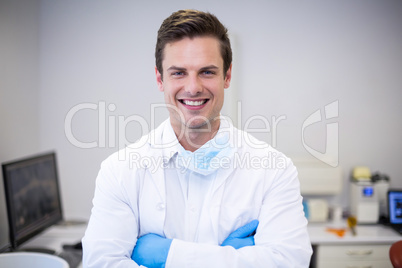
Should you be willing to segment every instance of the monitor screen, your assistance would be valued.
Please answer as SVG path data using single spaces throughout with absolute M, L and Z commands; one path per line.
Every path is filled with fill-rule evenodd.
M 23 243 L 53 225 L 62 220 L 62 213 L 55 153 L 52 152 L 2 164 L 3 176 L 9 226 L 10 240 L 11 246 L 15 249 Z
M 388 193 L 388 197 L 389 215 L 390 223 L 393 224 L 402 224 L 402 191 L 396 190 L 390 190 Z

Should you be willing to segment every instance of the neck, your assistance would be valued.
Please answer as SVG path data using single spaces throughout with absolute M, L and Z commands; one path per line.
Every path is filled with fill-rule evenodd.
M 210 140 L 214 138 L 219 129 L 220 125 L 220 119 L 212 120 L 207 124 L 201 127 L 197 128 L 190 128 L 184 124 L 181 123 L 177 125 L 174 124 L 171 118 L 171 124 L 180 144 L 182 145 L 184 149 L 193 152 L 197 150 L 197 149 L 201 147 Z

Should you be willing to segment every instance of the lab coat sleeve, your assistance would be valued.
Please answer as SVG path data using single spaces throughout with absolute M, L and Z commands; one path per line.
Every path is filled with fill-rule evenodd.
M 93 201 L 93 207 L 91 215 L 85 235 L 83 239 L 83 267 L 86 268 L 94 267 L 98 268 L 115 267 L 122 267 L 126 268 L 133 267 L 139 267 L 135 262 L 131 260 L 131 255 L 137 239 L 138 231 L 138 224 L 136 214 L 136 204 L 132 204 L 126 192 L 126 188 L 133 189 L 137 187 L 135 179 L 127 179 L 127 176 L 134 176 L 135 172 L 128 172 L 124 165 L 124 161 L 118 161 L 114 155 L 103 162 L 96 181 L 95 195 Z
M 277 170 L 273 180 L 267 180 L 264 191 L 264 199 L 260 209 L 259 224 L 255 237 L 255 246 L 246 247 L 236 250 L 229 246 L 222 247 L 217 245 L 209 245 L 187 242 L 174 239 L 171 245 L 166 265 L 166 268 L 178 267 L 234 267 L 238 268 L 259 267 L 308 267 L 311 258 L 312 250 L 307 230 L 307 221 L 304 216 L 296 169 L 288 158 L 287 168 Z

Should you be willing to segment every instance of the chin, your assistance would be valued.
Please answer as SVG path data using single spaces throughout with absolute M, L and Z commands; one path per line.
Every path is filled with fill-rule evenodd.
M 192 120 L 192 118 L 191 118 L 185 122 L 182 123 L 188 128 L 191 129 L 201 129 L 205 130 L 207 129 L 211 131 L 212 131 L 213 127 L 216 122 L 216 120 L 219 120 L 219 114 L 218 116 L 210 117 L 212 118 L 203 117 L 196 120 Z
M 196 121 L 192 121 L 191 124 L 189 122 L 185 122 L 184 124 L 187 128 L 192 129 L 198 129 L 202 128 L 204 129 L 209 127 L 209 128 L 211 127 L 210 120 L 198 120 Z

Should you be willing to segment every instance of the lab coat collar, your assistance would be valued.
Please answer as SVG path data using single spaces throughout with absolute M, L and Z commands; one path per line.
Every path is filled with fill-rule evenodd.
M 177 138 L 172 126 L 171 127 L 170 118 L 168 118 L 164 123 L 164 127 L 161 138 L 163 146 L 162 150 L 164 158 L 166 161 L 170 161 L 179 151 L 182 147 Z

